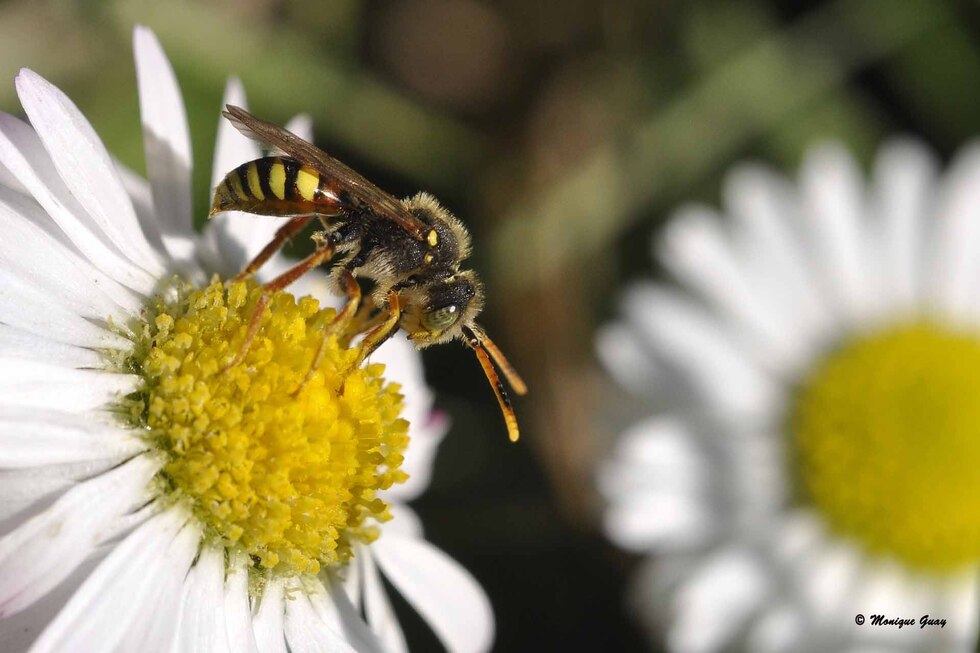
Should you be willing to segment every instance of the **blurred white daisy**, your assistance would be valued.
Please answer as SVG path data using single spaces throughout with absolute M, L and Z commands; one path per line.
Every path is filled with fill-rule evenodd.
M 280 295 L 246 364 L 218 377 L 218 362 L 238 343 L 254 285 L 206 283 L 210 274 L 233 275 L 267 240 L 277 222 L 238 214 L 219 217 L 201 237 L 192 228 L 188 126 L 174 73 L 153 33 L 137 27 L 134 40 L 149 184 L 113 161 L 85 118 L 62 92 L 28 69 L 17 75 L 16 89 L 31 125 L 0 113 L 0 458 L 0 649 L 44 651 L 158 650 L 197 651 L 403 651 L 407 647 L 378 572 L 417 610 L 450 651 L 485 651 L 493 638 L 493 616 L 476 580 L 445 554 L 425 541 L 416 517 L 403 503 L 423 490 L 447 421 L 434 412 L 417 354 L 403 338 L 381 348 L 372 363 L 343 377 L 352 352 L 333 345 L 326 361 L 299 398 L 291 396 L 330 315 L 313 300 Z M 222 123 L 215 158 L 215 177 L 260 154 L 252 144 Z M 245 105 L 239 83 L 228 86 L 225 101 Z M 311 274 L 299 290 L 320 292 L 323 285 Z M 399 415 L 411 419 L 412 446 L 407 448 L 407 424 Z M 290 125 L 309 134 L 308 120 Z
M 848 153 L 832 145 L 813 150 L 806 158 L 796 185 L 761 167 L 742 167 L 728 177 L 723 194 L 727 218 L 702 205 L 682 209 L 669 224 L 655 254 L 682 286 L 646 282 L 624 296 L 624 321 L 608 326 L 597 339 L 600 355 L 615 377 L 661 411 L 627 430 L 597 479 L 609 506 L 604 520 L 609 537 L 627 549 L 654 554 L 638 579 L 635 607 L 671 651 L 972 650 L 977 636 L 980 547 L 980 223 L 980 146 L 965 149 L 941 179 L 934 158 L 915 142 L 891 142 L 881 150 L 869 185 Z M 915 627 L 872 625 L 872 615 L 916 619 Z M 919 627 L 924 614 L 947 624 Z

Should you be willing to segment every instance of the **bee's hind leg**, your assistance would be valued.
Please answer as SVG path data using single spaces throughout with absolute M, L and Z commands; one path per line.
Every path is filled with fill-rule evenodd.
M 323 239 L 315 251 L 296 265 L 261 287 L 262 293 L 251 316 L 245 338 L 237 354 L 222 370 L 223 372 L 241 363 L 244 359 L 259 329 L 262 314 L 267 306 L 272 295 L 288 286 L 304 274 L 331 259 L 336 247 L 330 239 Z
M 340 336 L 347 332 L 349 327 L 358 311 L 361 300 L 361 292 L 360 287 L 353 274 L 348 269 L 342 269 L 338 276 L 338 280 L 347 298 L 345 305 L 336 315 L 330 324 L 326 328 L 311 366 L 305 377 L 293 394 L 299 394 L 320 366 L 325 355 L 329 337 Z
M 233 280 L 240 281 L 251 276 L 278 251 L 294 236 L 301 231 L 312 219 L 315 215 L 300 215 L 292 218 L 276 231 L 275 236 L 261 251 Z

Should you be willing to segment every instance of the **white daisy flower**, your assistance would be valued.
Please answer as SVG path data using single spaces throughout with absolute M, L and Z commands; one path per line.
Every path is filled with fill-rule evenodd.
M 763 167 L 742 167 L 728 177 L 723 194 L 727 218 L 702 205 L 685 208 L 670 222 L 655 254 L 683 288 L 645 282 L 623 298 L 625 319 L 604 329 L 598 340 L 599 354 L 617 379 L 663 411 L 629 428 L 597 477 L 609 505 L 604 519 L 609 536 L 626 549 L 656 554 L 639 577 L 636 608 L 671 651 L 973 650 L 978 633 L 977 571 L 980 566 L 980 403 L 980 146 L 965 149 L 942 178 L 932 157 L 918 143 L 892 142 L 881 150 L 869 185 L 848 153 L 831 145 L 810 152 L 795 186 Z M 916 625 L 899 629 L 887 620 L 910 618 Z M 921 625 L 923 616 L 946 623 Z
M 189 131 L 176 78 L 153 33 L 137 27 L 135 48 L 149 184 L 113 161 L 88 122 L 64 94 L 31 70 L 21 71 L 15 84 L 30 124 L 0 113 L 0 457 L 0 649 L 43 651 L 404 651 L 405 641 L 380 578 L 382 573 L 452 651 L 485 651 L 493 638 L 493 616 L 481 587 L 456 562 L 424 540 L 417 518 L 401 503 L 422 491 L 447 420 L 434 413 L 417 354 L 403 338 L 382 347 L 371 366 L 345 373 L 355 351 L 331 344 L 325 363 L 298 397 L 290 396 L 309 365 L 330 311 L 319 310 L 315 299 L 279 295 L 243 365 L 218 376 L 219 361 L 240 344 L 256 285 L 206 280 L 217 272 L 226 279 L 266 242 L 277 221 L 241 215 L 221 216 L 201 237 L 192 230 Z M 215 177 L 260 154 L 252 144 L 222 123 L 215 160 Z M 230 82 L 225 100 L 244 106 L 240 84 Z M 321 291 L 313 274 L 300 290 Z M 407 424 L 399 415 L 412 419 L 412 446 L 407 449 Z M 309 132 L 307 120 L 291 126 Z

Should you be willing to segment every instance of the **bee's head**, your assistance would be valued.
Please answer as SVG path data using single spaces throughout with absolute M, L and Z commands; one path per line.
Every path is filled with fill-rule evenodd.
M 462 336 L 462 327 L 473 323 L 483 306 L 483 292 L 482 285 L 474 272 L 467 270 L 439 279 L 435 279 L 411 288 L 404 289 L 401 294 L 404 305 L 400 325 L 408 334 L 410 339 L 420 348 L 435 344 L 447 342 Z
M 474 322 L 483 306 L 482 285 L 473 271 L 461 271 L 442 278 L 434 278 L 423 283 L 404 288 L 398 297 L 402 306 L 400 324 L 417 347 L 422 348 L 460 338 L 476 353 L 479 362 L 498 399 L 511 440 L 516 441 L 519 436 L 517 420 L 508 395 L 491 361 L 496 362 L 515 391 L 522 396 L 526 391 L 526 385 L 503 354 L 481 328 Z

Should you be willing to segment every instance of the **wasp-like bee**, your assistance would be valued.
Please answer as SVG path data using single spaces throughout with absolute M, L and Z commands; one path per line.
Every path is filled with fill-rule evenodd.
M 404 329 L 418 349 L 460 338 L 473 349 L 499 401 L 511 441 L 517 441 L 520 432 L 508 395 L 493 366 L 492 357 L 516 392 L 523 395 L 527 388 L 505 357 L 474 320 L 483 306 L 483 288 L 474 271 L 460 269 L 460 264 L 470 253 L 470 237 L 463 224 L 426 192 L 400 201 L 378 188 L 353 170 L 291 132 L 257 118 L 241 108 L 229 105 L 224 114 L 241 133 L 283 153 L 252 161 L 232 170 L 216 188 L 210 216 L 227 210 L 290 218 L 257 257 L 235 278 L 250 277 L 291 238 L 316 218 L 324 230 L 312 234 L 316 247 L 311 255 L 262 287 L 263 293 L 252 317 L 242 347 L 227 367 L 241 363 L 259 329 L 260 317 L 272 295 L 319 265 L 331 262 L 334 282 L 347 294 L 347 302 L 325 334 L 366 332 L 358 365 L 399 328 Z M 360 287 L 355 277 L 370 279 L 376 285 L 362 307 Z M 318 367 L 325 349 L 321 346 L 306 381 Z

